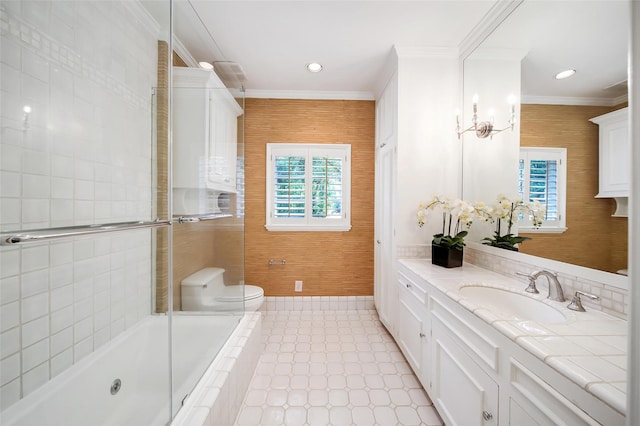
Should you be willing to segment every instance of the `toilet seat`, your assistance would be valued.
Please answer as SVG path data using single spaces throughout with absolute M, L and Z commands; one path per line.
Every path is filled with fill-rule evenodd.
M 222 302 L 239 302 L 252 300 L 262 298 L 264 295 L 264 290 L 260 287 L 252 285 L 244 285 L 244 296 L 241 291 L 242 286 L 236 285 L 232 286 L 225 286 L 224 290 L 220 294 L 215 297 L 215 300 Z

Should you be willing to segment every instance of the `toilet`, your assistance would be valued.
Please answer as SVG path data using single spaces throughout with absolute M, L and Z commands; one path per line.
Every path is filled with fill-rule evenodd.
M 258 310 L 264 301 L 264 291 L 261 287 L 253 285 L 225 285 L 223 279 L 224 269 L 215 267 L 208 267 L 195 272 L 181 281 L 181 298 L 183 311 L 218 311 L 241 310 L 241 302 L 244 302 L 244 310 L 250 312 Z

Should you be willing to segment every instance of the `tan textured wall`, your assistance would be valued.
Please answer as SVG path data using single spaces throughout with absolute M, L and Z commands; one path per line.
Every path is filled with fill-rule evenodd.
M 627 251 L 628 231 L 626 218 L 611 218 L 616 203 L 611 199 L 595 199 L 598 189 L 598 126 L 590 122 L 589 119 L 626 106 L 607 107 L 550 105 L 521 105 L 521 146 L 554 147 L 567 147 L 567 231 L 562 234 L 520 234 L 534 238 L 520 245 L 521 252 L 583 266 L 612 272 L 627 267 Z
M 245 266 L 246 282 L 261 285 L 267 296 L 373 295 L 374 161 L 375 103 L 370 101 L 300 100 L 246 99 L 245 159 L 246 169 Z M 270 232 L 265 229 L 265 200 L 266 146 L 267 142 L 332 143 L 347 143 L 352 145 L 352 218 L 352 229 L 347 232 Z M 303 293 L 294 293 L 294 280 L 303 280 Z M 267 265 L 269 259 L 286 259 L 286 265 Z

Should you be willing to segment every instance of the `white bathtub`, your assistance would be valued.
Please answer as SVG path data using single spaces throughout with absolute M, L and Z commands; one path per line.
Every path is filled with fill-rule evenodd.
M 46 384 L 0 413 L 0 422 L 3 426 L 16 425 L 41 426 L 66 426 L 115 425 L 119 426 L 164 425 L 170 420 L 168 340 L 167 327 L 169 317 L 162 315 L 147 318 Z M 213 358 L 220 350 L 242 316 L 173 315 L 173 361 L 174 416 L 184 399 L 205 371 Z M 121 388 L 115 395 L 111 395 L 111 386 L 115 379 L 121 380 Z

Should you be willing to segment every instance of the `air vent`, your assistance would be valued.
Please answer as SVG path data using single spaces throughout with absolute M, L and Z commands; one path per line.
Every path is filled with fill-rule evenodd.
M 224 82 L 227 87 L 240 87 L 247 79 L 243 69 L 241 65 L 235 62 L 229 61 L 218 61 L 213 63 L 214 69 L 219 78 Z

